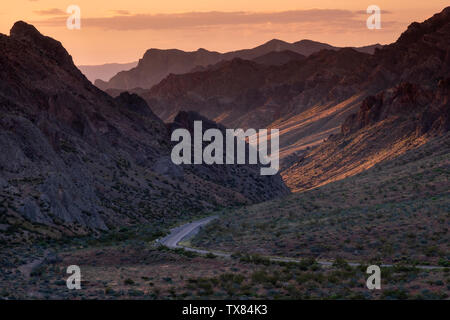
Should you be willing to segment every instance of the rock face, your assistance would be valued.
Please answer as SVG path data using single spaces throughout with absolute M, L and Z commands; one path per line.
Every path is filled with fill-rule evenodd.
M 244 186 L 250 190 L 258 186 L 244 176 L 235 175 L 238 187 L 222 185 L 217 181 L 196 175 L 193 171 L 184 172 L 182 168 L 167 167 L 167 160 L 170 155 L 171 143 L 167 127 L 148 107 L 145 101 L 135 94 L 123 93 L 114 99 L 91 84 L 74 65 L 71 57 L 58 41 L 42 35 L 32 26 L 23 22 L 17 22 L 11 30 L 10 36 L 0 35 L 0 150 L 0 224 L 16 226 L 7 233 L 0 233 L 0 240 L 9 239 L 15 235 L 29 239 L 44 234 L 56 236 L 63 234 L 79 234 L 138 222 L 155 221 L 199 211 L 211 209 L 218 205 L 230 205 L 264 200 L 273 196 L 285 194 L 285 188 L 249 197 L 239 191 Z
M 448 144 L 448 131 L 450 130 L 450 59 L 450 6 L 421 24 L 413 23 L 401 36 L 397 42 L 376 52 L 374 56 L 379 62 L 368 79 L 379 78 L 382 73 L 392 75 L 386 82 L 386 88 L 375 95 L 369 96 L 363 100 L 357 113 L 351 115 L 343 122 L 340 133 L 333 135 L 325 142 L 292 165 L 282 173 L 285 181 L 295 192 L 308 189 L 358 173 L 382 161 L 393 158 L 407 151 L 424 144 L 438 136 L 443 136 L 447 138 L 437 140 Z
M 261 57 L 273 52 L 288 51 L 299 54 L 301 56 L 307 56 L 324 49 L 331 50 L 338 50 L 339 48 L 323 43 L 307 40 L 290 43 L 275 39 L 252 49 L 247 49 L 229 52 L 223 54 L 202 49 L 193 52 L 189 52 L 173 49 L 168 50 L 152 49 L 148 50 L 135 68 L 127 71 L 123 71 L 118 73 L 108 81 L 100 80 L 95 81 L 95 85 L 103 90 L 113 89 L 116 90 L 132 90 L 140 88 L 149 89 L 171 74 L 181 74 L 200 69 L 217 63 L 221 61 L 226 61 L 238 58 L 247 60 L 260 59 L 263 63 L 274 62 L 275 65 L 280 64 L 280 58 L 274 60 Z M 375 49 L 382 46 L 377 44 L 354 49 L 365 53 L 373 53 Z M 293 60 L 292 53 L 288 58 L 285 53 L 284 60 L 288 61 Z
M 320 143 L 329 135 L 338 132 L 340 125 L 348 115 L 357 110 L 357 105 L 367 94 L 376 92 L 381 86 L 379 80 L 368 82 L 366 77 L 372 70 L 373 62 L 370 55 L 349 48 L 337 51 L 331 50 L 323 50 L 303 59 L 296 59 L 280 65 L 267 65 L 237 58 L 232 60 L 219 63 L 202 71 L 179 75 L 171 75 L 149 90 L 139 92 L 157 115 L 167 122 L 172 121 L 178 112 L 192 110 L 229 128 L 280 128 L 281 157 L 284 162 L 289 155 Z
M 430 89 L 425 89 L 419 85 L 404 82 L 397 86 L 389 90 L 383 91 L 375 96 L 368 96 L 362 103 L 359 112 L 348 117 L 341 127 L 341 131 L 344 136 L 352 134 L 364 128 L 372 126 L 380 122 L 396 117 L 415 125 L 415 131 L 417 135 L 428 134 L 441 134 L 450 130 L 449 102 L 450 82 L 450 78 L 446 78 L 438 82 L 437 87 Z

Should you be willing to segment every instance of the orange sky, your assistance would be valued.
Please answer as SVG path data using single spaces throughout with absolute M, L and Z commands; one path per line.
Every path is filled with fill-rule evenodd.
M 61 41 L 73 57 L 76 64 L 99 64 L 113 62 L 130 62 L 139 59 L 148 48 L 178 48 L 184 50 L 195 50 L 200 47 L 221 52 L 255 46 L 274 38 L 291 42 L 303 39 L 309 39 L 329 43 L 336 46 L 358 46 L 376 43 L 392 43 L 412 21 L 421 21 L 440 11 L 448 4 L 448 0 L 409 1 L 383 0 L 358 1 L 354 0 L 181 0 L 150 1 L 144 0 L 14 0 L 0 6 L 0 33 L 9 34 L 9 30 L 15 21 L 20 20 L 32 23 L 43 33 Z M 382 30 L 368 30 L 366 26 L 367 15 L 364 11 L 372 4 L 378 5 L 382 11 Z M 66 25 L 66 8 L 73 3 L 81 8 L 81 30 L 67 30 Z

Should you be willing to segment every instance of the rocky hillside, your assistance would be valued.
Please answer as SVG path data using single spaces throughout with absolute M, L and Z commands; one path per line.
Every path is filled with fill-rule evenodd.
M 63 234 L 78 234 L 140 222 L 155 221 L 163 222 L 168 219 L 196 213 L 222 205 L 231 205 L 264 200 L 271 197 L 286 194 L 286 189 L 276 176 L 272 178 L 281 188 L 269 190 L 259 188 L 259 177 L 235 173 L 234 177 L 237 188 L 173 165 L 169 158 L 171 147 L 169 132 L 166 126 L 148 107 L 144 100 L 133 94 L 124 93 L 116 98 L 111 97 L 91 84 L 74 65 L 71 57 L 58 41 L 42 35 L 32 26 L 18 21 L 11 30 L 10 36 L 0 35 L 0 171 L 0 240 L 33 239 L 43 235 L 57 237 Z M 250 196 L 239 191 L 244 189 L 259 191 Z
M 157 84 L 167 76 L 171 74 L 181 74 L 185 73 L 215 64 L 221 61 L 228 61 L 237 58 L 248 60 L 252 60 L 268 54 L 272 52 L 289 51 L 302 55 L 307 56 L 324 49 L 331 50 L 336 50 L 341 49 L 327 44 L 308 40 L 303 40 L 292 43 L 285 42 L 277 39 L 274 39 L 264 44 L 251 49 L 247 49 L 229 52 L 223 54 L 203 49 L 199 49 L 193 52 L 189 52 L 173 49 L 165 50 L 155 49 L 151 49 L 146 52 L 136 67 L 128 71 L 124 71 L 120 72 L 108 81 L 99 80 L 95 81 L 95 85 L 103 90 L 111 89 L 122 90 L 130 90 L 139 88 L 148 89 Z M 362 52 L 369 53 L 373 53 L 375 49 L 382 46 L 377 44 L 354 49 Z M 261 58 L 267 63 L 271 60 Z M 274 64 L 280 64 L 277 59 Z
M 293 190 L 298 191 L 312 188 L 353 175 L 371 167 L 377 163 L 397 156 L 426 143 L 433 138 L 444 134 L 450 130 L 450 63 L 450 7 L 421 24 L 413 23 L 401 36 L 397 42 L 377 52 L 375 56 L 380 62 L 369 78 L 381 73 L 391 75 L 391 80 L 386 83 L 399 83 L 372 96 L 367 97 L 361 104 L 358 112 L 349 116 L 344 122 L 339 133 L 331 137 L 317 148 L 302 156 L 298 161 L 283 172 L 284 179 Z
M 414 149 L 426 143 L 433 138 L 444 134 L 450 130 L 450 78 L 439 81 L 436 89 L 425 89 L 417 85 L 409 83 L 403 83 L 391 89 L 384 91 L 377 95 L 366 98 L 361 105 L 359 112 L 348 117 L 342 126 L 341 133 L 331 136 L 323 143 L 313 150 L 305 154 L 282 173 L 284 180 L 293 191 L 301 191 L 306 190 L 351 176 L 368 169 L 380 162 L 394 158 L 409 150 Z

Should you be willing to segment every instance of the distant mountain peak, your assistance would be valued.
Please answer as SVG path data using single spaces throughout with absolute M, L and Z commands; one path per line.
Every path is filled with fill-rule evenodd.
M 326 44 L 324 43 L 308 39 L 303 39 L 301 40 L 300 40 L 296 42 L 293 43 L 296 44 L 313 44 L 313 43 L 317 44 L 321 43 L 319 44 Z
M 449 22 L 450 18 L 450 6 L 445 8 L 441 12 L 434 15 L 422 23 L 414 22 L 409 25 L 406 31 L 403 32 L 397 41 L 397 43 L 406 45 L 410 43 L 414 43 L 424 35 L 432 32 L 436 30 Z
M 288 42 L 278 39 L 274 38 L 275 39 L 272 39 L 265 43 L 266 44 L 277 44 L 281 43 L 283 44 L 287 44 Z
M 10 36 L 14 38 L 27 38 L 42 37 L 42 35 L 34 26 L 27 23 L 23 21 L 17 21 L 13 26 L 10 31 Z
M 10 31 L 10 37 L 15 40 L 29 42 L 33 45 L 38 47 L 46 53 L 48 57 L 56 60 L 62 65 L 70 68 L 74 68 L 72 57 L 69 54 L 64 48 L 60 42 L 49 37 L 42 35 L 34 26 L 27 23 L 23 21 L 17 21 L 13 26 Z

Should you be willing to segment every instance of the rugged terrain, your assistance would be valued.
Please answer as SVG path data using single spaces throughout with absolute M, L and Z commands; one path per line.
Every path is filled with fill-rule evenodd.
M 184 75 L 171 75 L 149 90 L 139 90 L 140 95 L 117 92 L 115 99 L 92 85 L 74 66 L 71 58 L 57 41 L 43 36 L 33 27 L 19 21 L 8 36 L 0 35 L 0 223 L 0 299 L 191 299 L 195 298 L 342 299 L 449 299 L 450 156 L 449 51 L 450 7 L 424 22 L 412 24 L 396 42 L 370 55 L 353 49 L 323 50 L 304 57 L 282 51 L 262 57 L 259 62 L 237 58 L 208 66 Z M 177 128 L 192 130 L 192 122 L 201 119 L 207 128 L 242 127 L 278 127 L 282 130 L 284 166 L 283 178 L 295 193 L 289 195 L 279 177 L 259 177 L 257 167 L 173 166 L 170 161 L 170 133 Z M 190 220 L 193 214 L 219 216 L 185 244 L 196 247 L 235 253 L 228 259 L 167 248 L 155 241 L 167 233 L 168 228 Z M 369 291 L 365 285 L 367 264 L 395 264 L 382 270 L 382 290 Z M 66 290 L 67 265 L 80 265 L 82 272 L 82 290 Z M 301 263 L 277 263 L 266 257 L 295 257 Z M 440 266 L 432 270 L 415 269 L 414 265 Z M 332 266 L 321 266 L 316 260 L 334 261 Z M 264 63 L 267 59 L 278 62 L 288 57 L 286 63 Z M 154 114 L 164 115 L 165 123 Z M 348 262 L 362 263 L 354 268 Z
M 289 167 L 291 160 L 302 156 L 307 149 L 318 145 L 331 134 L 335 135 L 341 133 L 341 126 L 351 114 L 357 113 L 362 104 L 367 105 L 372 96 L 384 94 L 387 98 L 400 87 L 412 86 L 416 96 L 410 103 L 422 105 L 422 111 L 426 112 L 427 103 L 440 104 L 441 111 L 446 112 L 446 88 L 441 88 L 449 74 L 449 24 L 449 7 L 440 13 L 422 23 L 412 23 L 395 43 L 376 49 L 373 55 L 347 48 L 336 50 L 322 50 L 305 57 L 300 57 L 283 64 L 276 63 L 280 57 L 280 52 L 273 59 L 274 63 L 268 64 L 258 59 L 251 61 L 237 58 L 219 63 L 202 70 L 185 74 L 170 75 L 149 90 L 142 90 L 138 93 L 148 102 L 154 112 L 164 120 L 169 122 L 181 110 L 193 110 L 228 127 L 235 128 L 280 128 L 281 157 L 285 168 Z M 406 103 L 398 101 L 384 101 L 383 103 L 403 104 L 407 108 Z M 411 119 L 420 112 L 417 108 L 409 114 Z M 385 146 L 388 150 L 395 141 L 387 141 Z M 429 96 L 439 89 L 441 97 Z M 404 116 L 409 112 L 405 109 Z
M 450 259 L 449 237 L 450 217 L 450 134 L 448 133 L 414 150 L 409 151 L 395 159 L 382 162 L 360 174 L 307 191 L 293 194 L 281 200 L 275 200 L 238 209 L 226 210 L 224 214 L 202 230 L 192 242 L 195 247 L 272 256 L 308 257 L 317 259 L 332 260 L 340 257 L 349 261 L 362 263 L 427 264 L 448 266 Z
M 91 84 L 74 65 L 70 56 L 58 41 L 42 35 L 32 26 L 18 21 L 11 30 L 10 36 L 0 35 L 0 144 L 2 152 L 0 156 L 0 237 L 2 241 L 25 241 L 40 237 L 59 237 L 64 234 L 80 234 L 113 228 L 123 225 L 159 221 L 162 225 L 173 218 L 181 218 L 222 206 L 236 205 L 265 200 L 288 193 L 279 177 L 260 177 L 259 172 L 236 169 L 230 182 L 222 185 L 217 180 L 173 165 L 170 159 L 171 142 L 168 128 L 149 108 L 145 101 L 135 95 L 124 93 L 114 99 Z M 246 190 L 245 195 L 237 190 Z
M 93 83 L 98 79 L 100 80 L 107 81 L 113 77 L 113 76 L 122 71 L 130 70 L 136 66 L 138 62 L 124 63 L 112 63 L 100 65 L 79 65 L 78 67 L 83 74 Z

